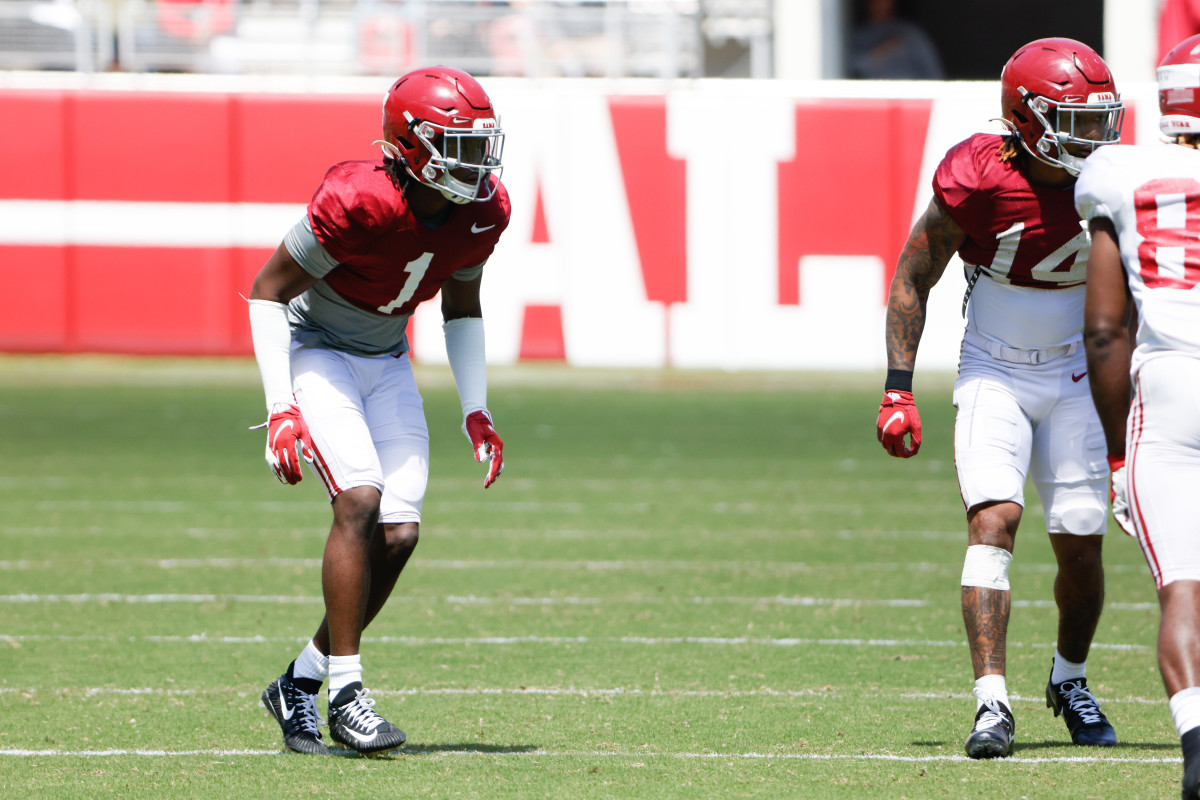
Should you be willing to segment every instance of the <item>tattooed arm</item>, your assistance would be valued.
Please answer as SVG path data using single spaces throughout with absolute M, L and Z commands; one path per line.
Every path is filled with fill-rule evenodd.
M 888 368 L 910 371 L 914 369 L 916 354 L 925 323 L 928 293 L 941 277 L 951 257 L 966 239 L 966 233 L 947 215 L 935 197 L 912 229 L 898 261 L 890 289 L 887 307 L 885 334 Z

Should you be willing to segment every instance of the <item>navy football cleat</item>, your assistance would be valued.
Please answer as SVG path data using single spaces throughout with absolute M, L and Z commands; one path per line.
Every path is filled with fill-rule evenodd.
M 365 755 L 374 755 L 398 748 L 406 742 L 405 733 L 376 713 L 373 708 L 375 700 L 369 697 L 369 690 L 363 688 L 361 682 L 354 682 L 344 687 L 329 704 L 329 725 L 331 738 Z
M 1075 745 L 1107 747 L 1116 746 L 1118 742 L 1114 729 L 1100 709 L 1098 702 L 1087 687 L 1085 678 L 1067 680 L 1058 684 L 1048 683 L 1046 690 L 1046 705 L 1054 710 L 1055 716 L 1062 715 Z
M 261 697 L 262 703 L 281 726 L 284 745 L 295 752 L 316 755 L 327 755 L 329 751 L 323 740 L 319 729 L 320 721 L 316 705 L 317 695 L 308 693 L 296 685 L 291 676 L 291 666 L 288 671 L 270 684 L 264 691 Z

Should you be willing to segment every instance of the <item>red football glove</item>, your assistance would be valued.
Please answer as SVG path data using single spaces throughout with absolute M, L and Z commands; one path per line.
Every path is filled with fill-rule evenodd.
M 503 470 L 503 443 L 494 428 L 490 417 L 486 411 L 480 410 L 467 415 L 464 424 L 464 431 L 471 442 L 476 462 L 490 462 L 490 466 L 484 482 L 485 489 L 493 484 Z
M 889 454 L 895 457 L 908 458 L 917 454 L 921 443 L 921 425 L 919 415 L 911 391 L 886 390 L 880 405 L 877 427 L 877 437 Z M 905 444 L 905 435 L 911 437 L 911 447 Z
M 1129 508 L 1127 494 L 1127 474 L 1125 468 L 1125 456 L 1118 456 L 1108 455 L 1108 462 L 1111 470 L 1110 499 L 1112 514 L 1122 531 L 1131 536 L 1135 536 L 1129 513 Z
M 286 403 L 276 403 L 273 407 L 266 425 L 268 432 L 265 454 L 266 461 L 278 479 L 285 484 L 295 484 L 303 480 L 300 459 L 312 464 L 314 457 L 314 449 L 307 425 L 297 405 Z

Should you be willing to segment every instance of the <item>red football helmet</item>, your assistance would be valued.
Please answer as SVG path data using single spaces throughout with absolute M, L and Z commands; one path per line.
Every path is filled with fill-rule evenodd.
M 1108 66 L 1094 50 L 1081 42 L 1066 38 L 1047 38 L 1034 41 L 1020 48 L 1007 62 L 1001 74 L 1003 121 L 1014 132 L 1026 151 L 1039 160 L 1077 176 L 1085 158 L 1098 146 L 1119 142 L 1124 109 Z
M 1160 114 L 1160 129 L 1165 136 L 1173 137 L 1183 134 L 1200 134 L 1200 35 L 1195 35 L 1177 44 L 1164 58 L 1157 71 Z
M 385 94 L 383 106 L 383 140 L 379 142 L 386 158 L 399 161 L 413 179 L 438 190 L 451 201 L 459 204 L 490 199 L 496 192 L 502 167 L 501 162 L 504 136 L 488 95 L 475 78 L 462 71 L 445 67 L 433 67 L 413 71 L 399 78 Z

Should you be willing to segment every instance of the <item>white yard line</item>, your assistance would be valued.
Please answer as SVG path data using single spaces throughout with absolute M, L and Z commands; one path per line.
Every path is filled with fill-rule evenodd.
M 814 698 L 837 699 L 850 696 L 885 701 L 909 700 L 962 701 L 975 699 L 973 694 L 961 693 L 904 692 L 841 690 L 824 688 L 787 690 L 765 687 L 743 690 L 697 690 L 645 689 L 621 687 L 521 687 L 491 687 L 372 689 L 372 694 L 381 697 L 435 697 L 440 696 L 517 697 L 568 697 L 618 699 L 623 698 L 709 698 L 726 699 L 759 697 L 789 699 Z M 222 686 L 203 689 L 89 687 L 60 688 L 44 694 L 67 696 L 82 692 L 84 698 L 103 696 L 130 697 L 157 696 L 174 697 L 178 696 L 229 695 L 257 698 L 257 690 L 250 692 L 243 687 Z M 1166 697 L 1106 697 L 1102 698 L 1105 704 L 1167 705 Z M 44 693 L 36 688 L 0 688 L 0 695 L 8 694 L 37 696 Z M 1009 698 L 1015 702 L 1044 703 L 1044 695 L 1030 696 L 1011 694 Z
M 404 748 L 398 753 L 416 756 L 483 756 L 491 758 L 506 757 L 657 759 L 741 760 L 883 761 L 917 763 L 942 762 L 969 762 L 973 760 L 964 755 L 907 756 L 890 754 L 830 754 L 731 752 L 654 752 L 522 750 L 517 746 L 510 750 L 457 748 L 453 745 L 439 745 L 431 750 Z M 194 756 L 209 757 L 256 757 L 281 755 L 280 749 L 209 749 L 173 751 L 146 749 L 66 750 L 49 749 L 33 750 L 0 747 L 0 757 L 117 757 L 128 756 L 169 758 Z M 1134 764 L 1181 764 L 1181 757 L 1113 757 L 1091 756 L 1059 757 L 1011 757 L 995 760 L 995 764 L 1053 764 L 1058 763 L 1091 764 L 1119 763 Z
M 414 563 L 422 569 L 459 571 L 482 570 L 583 571 L 595 572 L 698 571 L 702 572 L 757 571 L 772 573 L 792 573 L 826 571 L 841 565 L 822 563 L 775 561 L 733 561 L 637 560 L 423 559 Z M 320 558 L 210 558 L 70 560 L 70 568 L 76 570 L 85 566 L 148 566 L 168 570 L 199 569 L 258 569 L 270 567 L 283 567 L 320 569 Z M 957 575 L 961 570 L 960 561 L 956 563 L 909 562 L 856 563 L 852 565 L 856 571 L 873 572 L 945 573 Z M 0 560 L 0 570 L 20 571 L 57 568 L 56 562 L 49 560 Z M 1146 572 L 1145 565 L 1105 565 L 1106 571 L 1112 573 Z M 1053 574 L 1058 567 L 1048 564 L 1021 564 L 1022 571 Z
M 469 595 L 447 595 L 435 597 L 409 596 L 405 602 L 443 602 L 455 605 L 526 605 L 530 606 L 579 605 L 656 605 L 679 604 L 708 605 L 759 605 L 793 607 L 848 607 L 926 608 L 936 605 L 928 600 L 904 598 L 878 599 L 862 599 L 775 596 L 763 597 L 715 596 L 670 597 L 650 596 L 611 596 L 606 598 L 566 596 L 556 597 L 493 597 Z M 157 593 L 141 594 L 102 593 L 53 594 L 19 593 L 0 596 L 0 604 L 36 604 L 43 603 L 92 604 L 202 604 L 220 602 L 278 605 L 321 604 L 324 600 L 321 596 Z M 1109 603 L 1107 609 L 1128 611 L 1156 611 L 1158 603 L 1140 603 Z M 1012 601 L 1013 608 L 1054 608 L 1052 600 Z
M 964 640 L 945 640 L 830 638 L 702 637 L 686 636 L 661 637 L 647 636 L 592 637 L 531 636 L 503 637 L 432 637 L 398 636 L 363 637 L 362 643 L 420 646 L 462 646 L 534 644 L 541 645 L 584 644 L 612 645 L 616 644 L 650 646 L 674 645 L 800 647 L 913 648 L 966 647 Z M 180 643 L 209 644 L 257 644 L 304 643 L 309 637 L 211 636 L 205 633 L 186 635 L 154 635 L 140 636 L 9 634 L 0 633 L 0 642 L 55 642 L 60 643 L 105 642 L 173 644 Z M 1092 648 L 1098 650 L 1138 651 L 1152 650 L 1154 646 L 1122 643 L 1093 643 Z M 1054 643 L 1036 643 L 1008 642 L 1010 648 L 1054 648 Z

